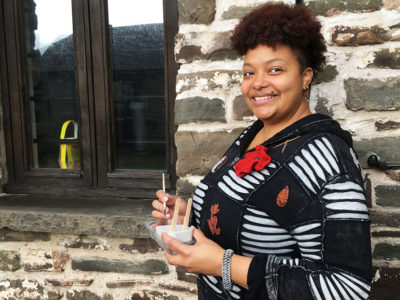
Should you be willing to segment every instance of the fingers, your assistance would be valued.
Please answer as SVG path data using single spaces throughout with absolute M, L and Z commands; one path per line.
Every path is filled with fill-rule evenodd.
M 156 211 L 164 213 L 164 207 L 163 203 L 159 202 L 161 201 L 155 200 L 152 203 L 153 208 L 156 210 Z M 169 209 L 170 211 L 169 207 L 166 207 L 166 212 L 168 216 L 169 214 Z M 157 217 L 155 216 L 153 215 L 153 217 Z M 164 218 L 164 215 L 163 216 Z
M 168 235 L 167 233 L 163 232 L 162 234 L 162 238 L 165 244 L 172 250 L 181 255 L 186 256 L 190 254 L 190 246 L 182 243 Z
M 199 241 L 205 238 L 205 237 L 201 230 L 198 229 L 192 226 L 193 230 L 193 237 L 197 240 L 195 241 Z

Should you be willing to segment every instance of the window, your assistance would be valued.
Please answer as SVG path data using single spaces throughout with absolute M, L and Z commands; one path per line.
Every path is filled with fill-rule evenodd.
M 137 198 L 154 197 L 154 190 L 161 187 L 161 173 L 167 173 L 167 187 L 172 185 L 176 179 L 175 170 L 176 153 L 174 146 L 173 106 L 175 97 L 175 80 L 177 67 L 175 63 L 173 50 L 178 18 L 176 0 L 149 0 L 145 2 L 114 0 L 0 0 L 0 20 L 2 20 L 0 36 L 1 52 L 1 99 L 3 106 L 7 157 L 8 181 L 6 191 L 10 193 L 118 196 Z

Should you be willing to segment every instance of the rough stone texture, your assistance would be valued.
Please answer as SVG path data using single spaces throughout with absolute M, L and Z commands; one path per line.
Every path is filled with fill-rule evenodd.
M 333 115 L 333 109 L 328 106 L 329 100 L 323 97 L 319 97 L 321 98 L 317 98 L 317 103 L 314 109 L 315 111 L 315 112 L 327 115 L 332 117 Z
M 130 245 L 126 244 L 122 244 L 118 247 L 122 250 L 130 253 L 134 253 L 138 252 L 142 254 L 149 252 L 156 252 L 160 249 L 161 249 L 158 245 L 153 239 L 149 238 L 135 238 L 133 244 Z
M 50 234 L 48 233 L 36 232 L 23 232 L 21 231 L 11 230 L 7 228 L 2 228 L 4 229 L 0 229 L 0 241 L 18 241 L 23 242 L 44 241 L 50 241 Z
M 237 96 L 233 101 L 233 118 L 236 120 L 243 120 L 244 116 L 245 117 L 253 116 L 253 114 L 248 107 L 245 100 L 243 96 Z
M 382 49 L 376 52 L 372 63 L 367 66 L 370 67 L 386 68 L 395 69 L 400 69 L 400 48 L 397 48 L 393 50 L 386 49 Z
M 86 290 L 82 291 L 74 290 L 72 291 L 68 291 L 66 295 L 67 299 L 70 300 L 112 300 L 114 299 L 111 295 L 106 293 L 104 296 L 99 296 L 96 294 L 90 291 Z
M 371 180 L 367 173 L 366 182 L 366 186 L 365 190 L 367 205 L 370 209 L 372 206 L 372 185 Z
M 305 4 L 311 12 L 315 14 L 327 16 L 331 16 L 339 14 L 342 12 L 358 12 L 358 13 L 375 11 L 380 9 L 382 6 L 382 0 L 360 0 L 356 1 L 352 0 L 353 1 L 337 0 L 310 0 L 305 2 Z
M 372 231 L 371 233 L 372 237 L 400 237 L 400 231 L 398 230 L 392 229 L 394 230 L 384 230 Z
M 382 160 L 389 162 L 394 161 L 400 162 L 400 151 L 397 150 L 400 149 L 400 139 L 396 138 L 386 137 L 381 138 L 365 139 L 357 141 L 354 141 L 354 146 L 355 150 L 358 155 L 359 161 L 363 168 L 369 168 L 367 164 L 367 160 L 369 156 L 372 152 L 377 153 Z
M 400 207 L 400 184 L 396 185 L 379 185 L 375 186 L 376 203 L 379 205 L 384 206 L 391 206 Z
M 385 243 L 379 243 L 374 247 L 373 254 L 373 258 L 378 259 L 384 259 L 389 260 L 396 259 L 400 259 L 400 245 L 393 245 Z
M 109 260 L 104 258 L 98 257 L 87 257 L 83 258 L 72 258 L 72 269 L 75 270 L 87 271 L 102 272 L 108 272 L 125 273 L 136 274 L 153 275 L 164 274 L 168 273 L 168 266 L 164 261 L 153 259 L 142 261 L 116 260 Z
M 49 252 L 42 250 L 33 249 L 28 251 L 28 253 L 24 255 L 23 260 L 23 267 L 26 272 L 63 272 L 66 264 L 70 257 L 66 252 L 59 251 L 55 250 L 51 252 Z
M 0 197 L 0 228 L 6 227 L 14 230 L 34 232 L 48 232 L 68 234 L 80 234 L 117 237 L 140 238 L 149 237 L 149 233 L 145 226 L 146 223 L 152 220 L 151 215 L 152 208 L 151 203 L 152 200 L 141 200 L 131 201 L 127 199 L 116 199 L 100 198 L 88 200 L 79 199 L 79 204 L 75 203 L 70 197 L 60 197 L 52 196 L 39 199 L 32 197 L 28 198 L 21 196 L 12 195 Z
M 225 115 L 224 101 L 220 99 L 216 98 L 212 99 L 200 97 L 195 97 L 191 98 L 178 100 L 175 103 L 175 123 L 178 124 L 188 123 L 202 121 L 215 121 L 226 122 Z
M 400 110 L 400 79 L 395 77 L 382 80 L 377 79 L 369 80 L 350 78 L 345 80 L 346 102 L 347 107 L 353 110 L 379 111 L 396 110 Z
M 237 53 L 231 49 L 231 43 L 230 39 L 232 32 L 230 31 L 224 31 L 220 32 L 190 32 L 186 34 L 177 34 L 176 39 L 179 43 L 180 46 L 176 49 L 175 57 L 177 62 L 182 63 L 187 63 L 201 59 L 208 59 L 212 61 L 228 59 L 236 59 L 239 57 Z
M 380 44 L 390 40 L 391 38 L 390 34 L 383 28 L 379 26 L 374 26 L 370 28 L 360 27 L 356 27 L 336 26 L 333 31 L 331 42 L 341 46 L 351 46 L 373 44 Z
M 400 211 L 398 210 L 394 210 L 380 209 L 374 208 L 370 210 L 371 216 L 371 223 L 375 225 L 379 225 L 391 227 L 400 227 Z
M 387 10 L 400 9 L 400 0 L 385 0 L 384 3 L 383 8 L 385 8 Z
M 47 285 L 60 287 L 79 286 L 90 286 L 93 282 L 95 280 L 91 279 L 73 280 L 68 280 L 50 279 L 46 279 L 45 282 Z
M 121 288 L 132 287 L 138 285 L 144 285 L 148 286 L 154 283 L 154 280 L 146 279 L 142 279 L 144 280 L 119 280 L 110 282 L 106 282 L 106 286 L 109 288 Z
M 67 248 L 71 248 L 88 249 L 109 250 L 110 248 L 110 243 L 104 240 L 99 240 L 83 238 L 76 239 L 68 238 L 63 238 L 56 243 L 60 246 L 63 246 Z
M 18 253 L 14 251 L 0 251 L 0 271 L 15 271 L 19 269 L 20 269 L 21 265 L 20 264 L 20 257 Z
M 333 81 L 336 77 L 338 74 L 337 67 L 332 65 L 326 65 L 324 69 L 319 73 L 318 73 L 313 81 L 313 84 L 318 84 Z
M 387 268 L 380 268 L 378 269 L 374 268 L 375 275 L 373 281 L 371 293 L 369 299 L 372 300 L 397 300 L 400 293 L 400 269 L 394 268 L 393 269 Z
M 142 290 L 144 291 L 134 293 L 131 297 L 130 300 L 174 300 L 178 300 L 180 299 L 176 296 L 172 295 L 168 295 L 168 294 L 164 292 L 152 291 L 146 290 Z
M 175 136 L 175 140 L 177 147 L 177 151 L 178 157 L 176 167 L 178 176 L 184 176 L 188 174 L 203 175 L 207 174 L 215 163 L 219 160 L 226 150 L 243 130 L 238 128 L 228 132 L 208 132 L 204 133 L 194 132 L 177 132 Z
M 43 299 L 50 300 L 56 300 L 61 299 L 63 295 L 53 291 L 48 291 L 43 288 L 37 281 L 25 279 L 26 280 L 0 280 L 0 293 L 3 299 L 15 300 L 19 299 L 30 300 L 39 300 Z
M 192 288 L 186 287 L 181 286 L 172 284 L 166 284 L 160 283 L 158 286 L 161 288 L 170 290 L 178 292 L 187 292 L 193 294 L 197 294 L 197 292 L 198 292 L 196 288 Z
M 177 79 L 177 93 L 180 93 L 189 90 L 213 91 L 219 89 L 229 91 L 235 86 L 241 83 L 242 76 L 241 72 L 237 71 L 232 71 L 217 70 L 205 72 L 184 74 L 178 74 Z
M 389 130 L 396 129 L 400 128 L 400 122 L 390 121 L 384 122 L 380 121 L 376 121 L 375 123 L 375 127 L 376 127 L 378 131 Z
M 193 194 L 196 188 L 196 186 L 192 184 L 187 180 L 183 179 L 178 179 L 177 184 L 177 195 L 178 195 L 183 198 L 186 199 L 193 196 Z
M 179 24 L 210 24 L 214 19 L 215 14 L 216 10 L 216 5 L 215 0 L 205 0 L 200 2 L 197 0 L 178 0 L 179 20 Z
M 193 283 L 197 283 L 197 275 L 193 273 L 188 272 L 186 268 L 182 267 L 176 267 L 176 271 L 178 280 L 180 280 Z
M 234 5 L 231 5 L 227 10 L 223 12 L 222 17 L 224 19 L 239 19 L 243 17 L 253 10 L 254 9 L 260 6 L 260 5 L 239 6 Z
M 395 181 L 400 181 L 400 171 L 394 170 L 386 170 L 385 173 L 389 178 Z

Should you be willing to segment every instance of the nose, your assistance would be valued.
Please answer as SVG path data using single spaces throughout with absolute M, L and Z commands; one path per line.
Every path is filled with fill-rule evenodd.
M 268 82 L 267 77 L 266 75 L 261 73 L 262 74 L 257 74 L 254 76 L 254 80 L 253 85 L 256 90 L 264 88 L 268 86 Z

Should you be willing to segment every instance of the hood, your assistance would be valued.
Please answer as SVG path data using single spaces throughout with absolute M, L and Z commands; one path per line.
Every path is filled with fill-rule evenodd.
M 303 135 L 313 133 L 317 134 L 320 133 L 329 133 L 337 136 L 343 140 L 352 148 L 353 146 L 353 142 L 351 134 L 347 131 L 342 129 L 339 123 L 328 116 L 322 114 L 316 113 L 307 116 L 297 121 L 284 129 L 265 142 L 264 141 L 263 145 L 267 146 Z M 255 130 L 257 133 L 263 126 L 262 121 L 258 120 L 253 124 L 250 130 Z M 241 148 L 245 148 L 247 143 L 241 143 Z M 242 154 L 246 149 L 241 149 Z M 250 137 L 255 135 L 249 134 Z

